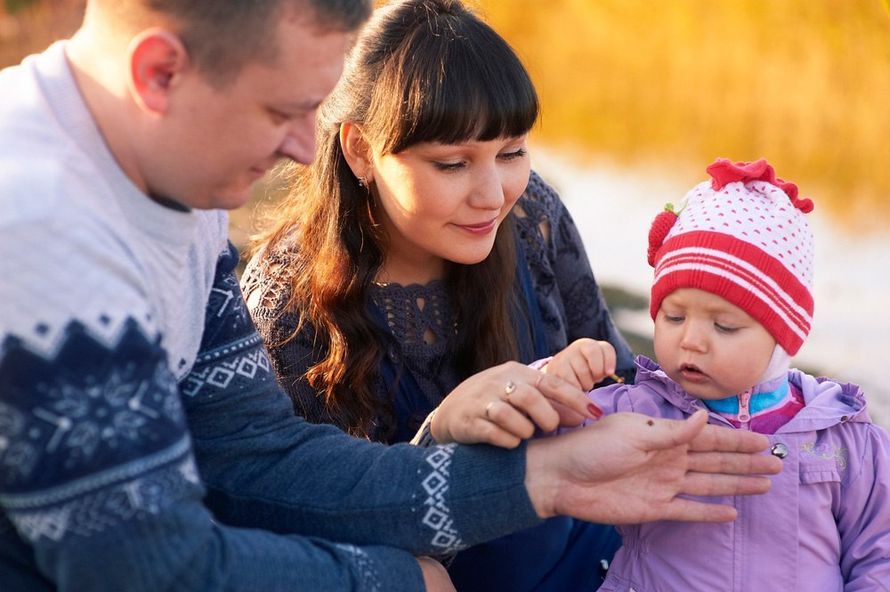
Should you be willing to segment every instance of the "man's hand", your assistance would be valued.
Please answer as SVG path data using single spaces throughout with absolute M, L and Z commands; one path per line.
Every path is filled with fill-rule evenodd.
M 759 454 L 768 447 L 768 439 L 760 434 L 707 425 L 707 413 L 701 410 L 685 421 L 654 419 L 640 414 L 622 413 L 611 415 L 588 427 L 560 436 L 533 441 L 528 446 L 526 486 L 538 516 L 566 515 L 593 522 L 619 524 L 666 520 L 720 522 L 734 520 L 736 510 L 729 506 L 682 499 L 678 495 L 716 496 L 766 493 L 770 486 L 770 480 L 762 475 L 780 473 L 783 464 L 775 457 Z
M 417 558 L 423 577 L 426 592 L 456 592 L 455 588 L 446 570 L 442 564 L 432 558 L 423 556 Z

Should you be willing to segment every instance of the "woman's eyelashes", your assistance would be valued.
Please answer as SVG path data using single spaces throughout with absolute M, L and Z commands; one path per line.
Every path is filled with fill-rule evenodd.
M 469 165 L 469 160 L 445 161 L 433 160 L 433 164 L 438 170 L 445 171 L 453 171 L 463 169 Z M 498 159 L 503 161 L 508 162 L 520 159 L 527 155 L 527 151 L 524 147 L 519 149 L 502 153 L 498 155 Z
M 524 147 L 516 150 L 500 154 L 500 159 L 508 161 L 519 159 L 527 155 L 527 151 Z
M 439 170 L 444 171 L 452 171 L 459 170 L 467 165 L 465 161 L 449 162 L 433 161 L 433 165 Z

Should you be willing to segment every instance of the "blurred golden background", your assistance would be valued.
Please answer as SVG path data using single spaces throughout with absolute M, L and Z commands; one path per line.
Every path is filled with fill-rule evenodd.
M 514 44 L 538 85 L 544 108 L 539 140 L 590 156 L 606 155 L 623 163 L 656 162 L 660 167 L 676 166 L 685 179 L 698 179 L 705 165 L 718 156 L 749 161 L 765 155 L 781 173 L 849 220 L 849 214 L 880 222 L 879 231 L 890 222 L 890 141 L 890 18 L 878 0 L 673 0 L 661 3 L 644 0 L 492 0 L 479 3 L 491 23 Z
M 766 156 L 781 174 L 794 181 L 846 223 L 882 232 L 890 223 L 890 141 L 890 16 L 880 0 L 559 0 L 469 0 L 486 19 L 513 44 L 532 74 L 542 98 L 543 116 L 533 138 L 534 144 L 555 148 L 581 162 L 602 162 L 674 172 L 683 179 L 700 179 L 704 165 L 721 155 L 744 161 Z M 0 5 L 0 66 L 11 64 L 76 29 L 84 0 L 1 0 Z

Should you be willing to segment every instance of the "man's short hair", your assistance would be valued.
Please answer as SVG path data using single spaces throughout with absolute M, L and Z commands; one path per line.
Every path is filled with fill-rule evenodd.
M 179 26 L 178 33 L 196 66 L 215 82 L 222 83 L 230 79 L 247 63 L 255 59 L 272 61 L 277 54 L 275 35 L 278 19 L 293 15 L 306 15 L 306 20 L 322 30 L 350 32 L 357 29 L 371 14 L 373 0 L 137 0 L 148 10 L 172 17 Z M 120 11 L 129 3 L 118 0 L 102 0 L 113 7 L 121 17 L 126 18 Z

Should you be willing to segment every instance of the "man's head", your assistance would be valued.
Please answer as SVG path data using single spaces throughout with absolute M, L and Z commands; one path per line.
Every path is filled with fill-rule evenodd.
M 352 34 L 370 13 L 370 0 L 258 0 L 251 2 L 232 0 L 90 0 L 83 27 L 72 40 L 67 50 L 86 101 L 118 161 L 131 179 L 149 194 L 196 208 L 235 208 L 245 203 L 256 181 L 282 157 L 306 163 L 314 158 L 314 121 L 316 108 L 336 84 Z
M 234 76 L 242 66 L 251 61 L 272 61 L 279 51 L 274 34 L 276 22 L 287 12 L 306 17 L 306 21 L 315 25 L 321 30 L 348 32 L 356 30 L 370 15 L 370 2 L 363 0 L 253 0 L 249 2 L 234 0 L 90 0 L 88 7 L 88 18 L 95 16 L 106 21 L 109 26 L 134 35 L 155 17 L 164 18 L 170 23 L 189 54 L 194 65 L 219 84 L 223 84 Z

